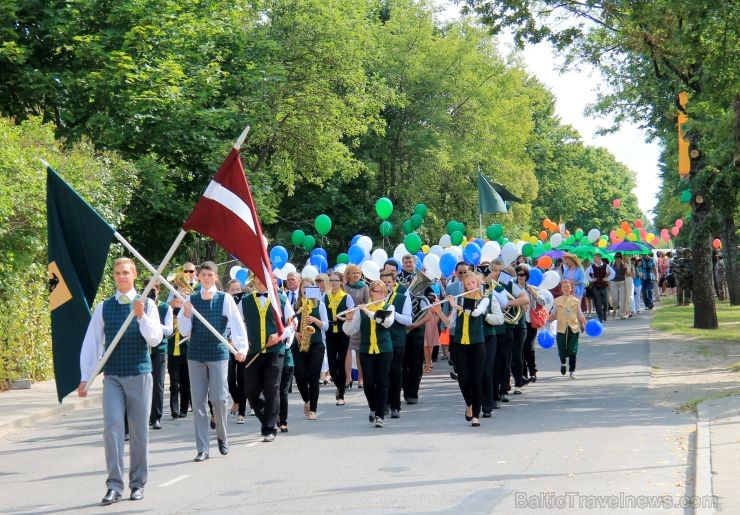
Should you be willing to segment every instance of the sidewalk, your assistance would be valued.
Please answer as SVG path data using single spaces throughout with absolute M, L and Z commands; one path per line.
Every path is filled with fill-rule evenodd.
M 695 494 L 698 498 L 715 495 L 719 501 L 716 509 L 708 508 L 697 509 L 694 513 L 703 515 L 713 513 L 740 514 L 740 496 L 737 489 L 740 484 L 740 394 L 727 397 L 708 400 L 699 404 L 697 408 L 698 414 L 696 448 L 696 479 Z
M 102 393 L 102 377 L 95 381 L 86 398 L 79 398 L 75 392 L 68 395 L 64 400 L 63 404 L 59 404 L 57 397 L 55 382 L 51 380 L 33 384 L 30 389 L 0 392 L 0 437 L 24 427 L 30 427 L 42 419 L 60 416 L 70 411 L 100 405 Z

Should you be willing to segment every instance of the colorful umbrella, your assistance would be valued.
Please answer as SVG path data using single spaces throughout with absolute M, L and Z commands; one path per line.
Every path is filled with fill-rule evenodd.
M 616 252 L 620 252 L 624 255 L 637 255 L 645 253 L 645 249 L 639 245 L 635 243 L 628 241 L 621 241 L 621 242 L 611 245 L 606 248 L 607 251 Z

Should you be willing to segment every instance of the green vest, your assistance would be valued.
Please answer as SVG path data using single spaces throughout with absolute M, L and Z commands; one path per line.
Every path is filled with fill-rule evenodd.
M 391 340 L 391 331 L 374 320 L 371 320 L 364 312 L 360 311 L 361 318 L 360 331 L 360 353 L 369 354 L 371 342 L 370 343 L 371 324 L 375 324 L 376 337 L 380 353 L 393 352 L 393 344 Z M 387 310 L 388 303 L 382 308 Z
M 406 326 L 395 320 L 390 329 L 392 343 L 394 348 L 404 347 L 406 340 Z M 396 313 L 402 313 L 403 307 L 407 298 L 404 293 L 400 293 L 400 284 L 398 289 L 395 294 L 391 294 L 391 304 L 394 306 Z
M 483 323 L 482 323 L 484 315 L 476 317 L 468 315 L 468 324 L 467 331 L 469 342 L 469 344 L 475 344 L 484 342 Z M 457 344 L 466 345 L 468 344 L 462 344 L 465 316 L 464 312 L 456 310 L 457 316 L 455 324 L 455 340 Z
M 277 333 L 277 328 L 275 322 L 272 308 L 269 303 L 265 303 L 264 332 L 262 332 L 263 324 L 256 293 L 244 296 L 241 302 L 243 315 L 249 340 L 249 354 L 266 353 L 283 353 L 285 349 L 284 341 L 281 341 L 277 344 L 269 348 L 265 347 L 268 339 L 270 335 Z M 285 302 L 280 298 L 281 306 L 281 310 L 284 308 Z

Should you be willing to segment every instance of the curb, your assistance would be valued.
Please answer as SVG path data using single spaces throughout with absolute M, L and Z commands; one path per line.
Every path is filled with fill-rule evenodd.
M 0 438 L 19 429 L 30 427 L 43 420 L 68 413 L 75 410 L 88 408 L 100 403 L 102 396 L 98 393 L 87 396 L 87 398 L 76 398 L 74 402 L 69 402 L 44 410 L 40 410 L 36 413 L 26 416 L 20 417 L 10 422 L 0 425 Z
M 694 494 L 695 498 L 706 499 L 713 497 L 711 452 L 711 439 L 710 422 L 702 417 L 700 411 L 704 411 L 699 403 L 697 409 L 698 419 L 696 425 L 696 430 L 695 483 Z M 716 510 L 712 507 L 697 507 L 694 511 L 694 515 L 713 515 Z

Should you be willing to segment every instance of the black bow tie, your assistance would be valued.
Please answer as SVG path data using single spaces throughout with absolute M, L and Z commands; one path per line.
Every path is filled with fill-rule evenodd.
M 257 292 L 256 294 L 258 297 L 262 297 L 266 298 L 268 297 L 268 293 L 267 292 L 261 293 Z

